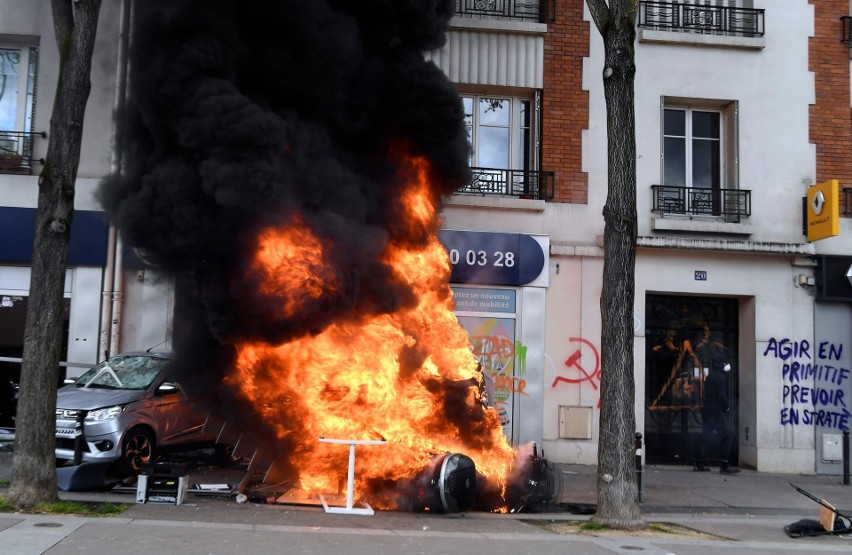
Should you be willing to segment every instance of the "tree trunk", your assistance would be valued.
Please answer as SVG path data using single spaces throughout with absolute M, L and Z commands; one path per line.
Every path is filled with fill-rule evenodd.
M 635 291 L 634 277 L 637 228 L 636 205 L 636 159 L 634 93 L 635 66 L 634 55 L 635 28 L 634 21 L 635 2 L 628 0 L 610 0 L 609 7 L 601 0 L 586 0 L 604 42 L 605 52 L 603 76 L 605 101 L 607 110 L 608 166 L 608 194 L 603 213 L 605 221 L 603 286 L 601 297 L 602 330 L 601 345 L 601 410 L 599 424 L 597 492 L 598 504 L 595 519 L 605 525 L 620 528 L 636 528 L 644 526 L 638 507 L 634 447 L 635 420 L 634 345 L 633 315 Z
M 55 427 L 56 391 L 58 383 L 63 315 L 63 294 L 73 209 L 76 175 L 79 162 L 84 114 L 90 90 L 90 68 L 101 0 L 52 0 L 54 28 L 60 59 L 57 89 L 50 125 L 50 136 L 45 164 L 39 178 L 39 190 L 29 298 L 26 318 L 20 388 L 17 412 L 12 482 L 7 499 L 17 507 L 30 507 L 39 502 L 49 502 L 57 499 L 57 483 L 55 469 Z

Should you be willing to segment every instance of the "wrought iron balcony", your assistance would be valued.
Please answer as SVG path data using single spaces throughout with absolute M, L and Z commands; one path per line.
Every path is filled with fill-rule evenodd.
M 546 171 L 499 169 L 489 168 L 471 167 L 472 179 L 470 184 L 463 187 L 456 191 L 457 194 L 487 196 L 508 196 L 526 199 L 549 200 L 553 198 L 555 177 L 554 172 Z
M 456 15 L 465 17 L 492 18 L 532 21 L 543 23 L 555 21 L 555 6 L 556 0 L 456 0 Z
M 33 161 L 33 146 L 35 137 L 47 138 L 47 133 L 41 132 L 5 131 L 0 130 L 0 173 L 30 174 Z
M 751 212 L 751 191 L 742 189 L 715 189 L 684 187 L 660 185 L 652 185 L 653 197 L 653 204 L 652 211 L 668 214 L 699 216 L 719 216 L 730 222 L 739 222 L 741 217 L 749 217 Z
M 841 214 L 845 216 L 852 216 L 852 187 L 847 187 L 842 190 L 841 195 Z
M 673 2 L 651 1 L 640 1 L 638 27 L 668 31 L 753 37 L 764 35 L 764 10 L 749 8 Z
M 852 16 L 841 16 L 840 18 L 842 25 L 842 35 L 841 42 L 845 44 L 849 47 L 852 47 Z

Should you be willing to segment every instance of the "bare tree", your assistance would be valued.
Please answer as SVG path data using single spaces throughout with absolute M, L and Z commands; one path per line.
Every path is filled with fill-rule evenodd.
M 54 459 L 56 391 L 58 385 L 63 311 L 63 294 L 77 174 L 80 156 L 84 114 L 91 87 L 90 70 L 101 0 L 51 0 L 54 26 L 60 61 L 57 87 L 50 125 L 50 136 L 45 165 L 39 177 L 39 190 L 29 300 L 26 318 L 19 400 L 17 412 L 12 484 L 6 498 L 17 507 L 30 507 L 39 502 L 57 500 L 57 484 Z
M 604 60 L 603 79 L 607 118 L 608 192 L 603 212 L 605 221 L 603 286 L 601 297 L 602 331 L 601 344 L 602 348 L 601 403 L 597 482 L 598 502 L 595 519 L 605 525 L 620 528 L 637 528 L 643 526 L 638 505 L 634 453 L 635 413 L 634 405 L 633 310 L 635 293 L 634 284 L 637 228 L 636 203 L 636 153 L 634 100 L 635 60 L 635 0 L 587 0 L 587 5 L 604 44 Z

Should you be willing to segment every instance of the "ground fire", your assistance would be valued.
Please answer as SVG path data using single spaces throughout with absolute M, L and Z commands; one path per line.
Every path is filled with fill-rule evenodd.
M 482 377 L 465 332 L 454 316 L 448 255 L 437 239 L 443 199 L 469 180 L 467 135 L 460 98 L 445 76 L 422 53 L 441 47 L 454 9 L 454 0 L 208 0 L 150 0 L 135 3 L 128 110 L 121 127 L 126 147 L 122 173 L 104 182 L 99 195 L 126 242 L 177 283 L 173 341 L 178 365 L 196 389 L 204 388 L 231 417 L 259 435 L 303 491 L 319 494 L 338 490 L 347 465 L 347 451 L 320 438 L 387 441 L 359 450 L 355 491 L 377 508 L 420 510 L 510 510 L 540 500 L 542 461 L 531 445 L 516 453 L 504 435 L 498 415 L 483 396 Z M 434 502 L 436 467 L 441 488 L 459 478 L 452 501 Z
M 398 482 L 409 480 L 429 466 L 436 455 L 459 451 L 472 458 L 479 473 L 503 487 L 515 454 L 504 436 L 497 412 L 484 406 L 479 385 L 482 376 L 470 348 L 467 335 L 455 318 L 448 281 L 450 272 L 448 255 L 434 235 L 423 247 L 388 243 L 384 255 L 389 267 L 411 286 L 418 302 L 395 312 L 330 325 L 319 334 L 277 345 L 249 342 L 237 344 L 237 371 L 226 378 L 226 382 L 243 393 L 251 405 L 263 407 L 262 418 L 276 425 L 278 435 L 292 438 L 295 459 L 299 461 L 300 487 L 318 493 L 335 491 L 341 469 L 345 469 L 348 453 L 336 446 L 318 442 L 318 437 L 388 440 L 385 446 L 360 450 L 358 460 L 358 490 L 373 489 L 370 502 L 377 506 L 392 506 Z M 250 273 L 262 278 L 259 288 L 272 305 L 282 304 L 281 311 L 300 311 L 299 296 L 319 297 L 340 284 L 317 278 L 334 272 L 322 267 L 322 243 L 299 226 L 292 229 L 275 229 L 261 235 Z M 436 213 L 427 196 L 429 171 L 423 159 L 399 165 L 406 174 L 402 197 L 408 223 L 413 227 L 435 228 Z M 375 498 L 390 495 L 383 503 Z

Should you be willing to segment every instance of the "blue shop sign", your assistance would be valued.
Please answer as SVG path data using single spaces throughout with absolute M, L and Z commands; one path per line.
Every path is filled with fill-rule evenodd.
M 520 234 L 443 230 L 440 234 L 440 240 L 448 252 L 452 266 L 451 282 L 462 284 L 478 284 L 519 286 L 527 284 L 538 278 L 544 269 L 545 255 L 541 246 L 532 236 Z
M 67 261 L 67 265 L 104 266 L 106 259 L 108 226 L 106 213 L 99 211 L 75 210 L 72 220 Z M 36 208 L 1 207 L 0 212 L 0 262 L 29 264 L 32 260 L 32 250 L 35 232 L 36 218 Z

